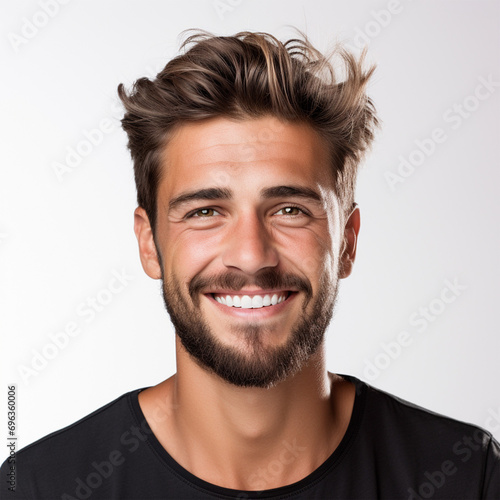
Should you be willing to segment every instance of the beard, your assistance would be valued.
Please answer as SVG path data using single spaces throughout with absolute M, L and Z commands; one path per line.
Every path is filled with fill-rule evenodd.
M 166 308 L 182 345 L 198 365 L 209 372 L 217 375 L 228 383 L 241 387 L 270 388 L 299 372 L 322 344 L 326 330 L 331 320 L 337 297 L 339 280 L 338 273 L 332 281 L 328 273 L 322 273 L 317 295 L 313 296 L 311 285 L 309 281 L 291 274 L 282 274 L 273 268 L 267 268 L 257 275 L 251 283 L 247 277 L 238 274 L 228 273 L 210 277 L 194 276 L 188 284 L 188 291 L 191 301 L 187 300 L 182 293 L 181 282 L 172 275 L 165 280 L 162 262 L 160 260 L 163 298 Z M 230 327 L 244 345 L 243 349 L 222 343 L 213 332 L 208 323 L 204 320 L 200 306 L 200 297 L 203 290 L 220 288 L 237 291 L 250 284 L 265 289 L 295 289 L 304 294 L 302 313 L 285 343 L 277 346 L 267 345 L 265 340 L 270 334 L 271 327 L 255 321 Z M 311 312 L 305 312 L 309 303 L 311 303 Z

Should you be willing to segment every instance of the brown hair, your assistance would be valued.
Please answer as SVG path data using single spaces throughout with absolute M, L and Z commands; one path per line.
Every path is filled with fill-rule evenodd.
M 372 101 L 365 94 L 366 84 L 374 70 L 373 66 L 367 70 L 363 69 L 364 51 L 359 59 L 339 45 L 331 55 L 338 55 L 344 77 L 341 81 L 331 62 L 333 58 L 325 56 L 312 46 L 305 35 L 299 31 L 303 39 L 291 39 L 283 43 L 270 34 L 244 31 L 232 36 L 216 36 L 205 31 L 198 31 L 186 39 L 180 48 L 185 51 L 171 60 L 153 81 L 145 77 L 137 80 L 128 94 L 122 83 L 118 87 L 118 94 L 127 110 L 121 123 L 128 136 L 128 146 L 133 160 L 138 203 L 146 211 L 155 234 L 157 189 L 161 175 L 161 156 L 170 135 L 176 126 L 188 122 L 221 116 L 241 119 L 271 115 L 286 121 L 303 121 L 309 123 L 326 141 L 329 147 L 336 191 L 345 218 L 353 207 L 356 179 L 359 164 L 372 141 L 378 121 Z

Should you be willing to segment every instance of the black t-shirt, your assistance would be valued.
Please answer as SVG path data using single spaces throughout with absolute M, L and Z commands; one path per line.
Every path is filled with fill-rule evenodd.
M 177 463 L 159 443 L 146 421 L 138 402 L 138 394 L 142 389 L 131 391 L 73 424 L 41 439 L 17 452 L 15 467 L 16 493 L 8 491 L 9 464 L 6 460 L 1 469 L 2 486 L 0 492 L 0 499 L 72 500 L 123 499 L 135 500 L 162 499 L 436 499 L 500 499 L 500 445 L 488 432 L 478 427 L 436 414 L 377 389 L 353 377 L 342 375 L 356 384 L 356 395 L 351 420 L 345 435 L 337 448 L 323 464 L 302 480 L 280 488 L 266 489 L 266 483 L 293 459 L 300 457 L 301 443 L 295 441 L 285 442 L 281 456 L 256 471 L 248 471 L 256 491 L 240 491 L 221 487 L 197 478 Z

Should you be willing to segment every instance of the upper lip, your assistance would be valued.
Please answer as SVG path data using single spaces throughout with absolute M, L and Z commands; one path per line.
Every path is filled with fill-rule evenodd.
M 298 290 L 283 288 L 285 289 L 270 289 L 266 290 L 258 289 L 244 289 L 236 291 L 234 290 L 224 290 L 218 289 L 205 292 L 203 293 L 207 294 L 215 294 L 238 295 L 246 295 L 250 296 L 257 295 L 265 295 L 278 294 L 288 292 L 295 292 Z

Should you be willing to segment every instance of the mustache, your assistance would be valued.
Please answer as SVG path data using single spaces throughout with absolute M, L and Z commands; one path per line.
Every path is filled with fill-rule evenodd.
M 305 293 L 308 302 L 312 296 L 312 287 L 309 281 L 297 275 L 286 273 L 282 273 L 272 268 L 263 270 L 251 279 L 247 276 L 235 273 L 221 273 L 217 275 L 209 276 L 205 276 L 197 275 L 192 278 L 188 286 L 188 292 L 193 301 L 197 302 L 200 293 L 207 289 L 220 288 L 238 291 L 247 286 L 253 286 L 265 289 L 296 289 Z

